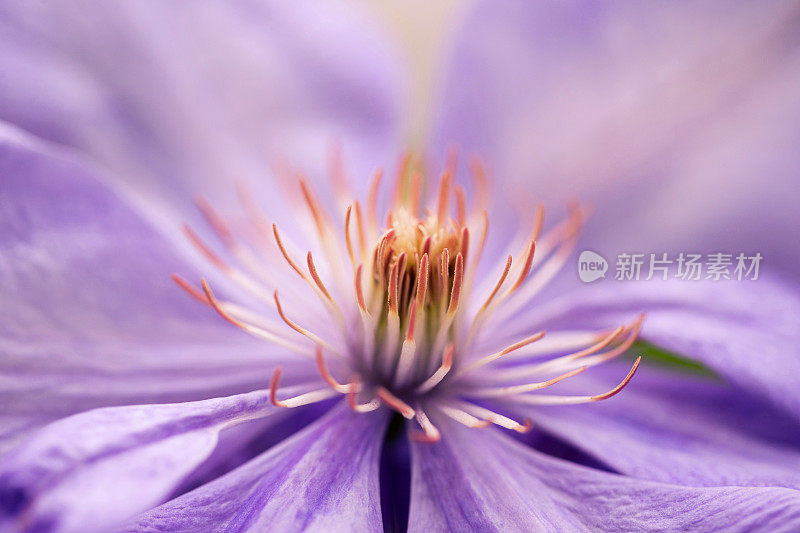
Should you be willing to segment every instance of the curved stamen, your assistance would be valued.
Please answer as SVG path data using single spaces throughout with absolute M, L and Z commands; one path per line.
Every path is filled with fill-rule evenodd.
M 525 418 L 522 424 L 510 418 L 470 402 L 458 402 L 456 405 L 468 413 L 502 427 L 513 430 L 520 433 L 526 433 L 530 431 L 533 426 L 532 422 L 529 418 Z
M 207 298 L 203 293 L 199 291 L 185 279 L 180 276 L 176 274 L 172 274 L 171 279 L 181 288 L 191 296 L 201 302 L 207 305 L 211 305 L 210 301 Z
M 452 289 L 449 306 L 447 310 L 447 315 L 454 315 L 458 308 L 460 298 L 463 279 L 464 261 L 463 255 L 460 252 L 456 257 Z
M 528 337 L 499 351 L 481 358 L 469 365 L 459 372 L 459 375 L 469 372 L 475 369 L 493 362 L 503 356 L 527 345 L 531 343 L 539 340 L 544 337 L 546 331 L 541 331 Z
M 449 171 L 445 171 L 441 178 L 439 187 L 437 207 L 437 219 L 440 225 L 444 225 L 449 209 L 450 191 L 452 175 Z
M 367 402 L 360 405 L 357 401 L 357 395 L 361 387 L 359 375 L 355 375 L 348 386 L 347 400 L 349 408 L 358 413 L 364 413 L 376 410 L 381 406 L 381 402 L 376 397 Z
M 351 215 L 353 208 L 351 204 L 347 209 L 345 217 L 345 227 L 344 231 L 345 237 L 345 241 L 348 255 L 352 265 L 354 269 L 356 265 L 355 253 L 350 233 L 350 227 Z
M 309 281 L 305 273 L 295 262 L 291 257 L 288 252 L 284 245 L 277 228 L 277 224 L 273 224 L 272 227 L 273 231 L 273 235 L 277 245 L 281 253 L 286 261 L 295 272 L 302 278 L 307 281 Z
M 449 372 L 452 368 L 455 345 L 451 342 L 445 349 L 443 356 L 442 363 L 435 373 L 431 376 L 416 389 L 416 393 L 424 393 L 429 391 L 439 384 Z
M 412 419 L 415 414 L 414 409 L 394 395 L 384 387 L 377 387 L 376 394 L 385 404 L 399 413 L 406 419 Z
M 581 366 L 591 367 L 617 357 L 626 351 L 631 347 L 638 336 L 645 315 L 642 314 L 629 326 L 624 327 L 622 334 L 627 333 L 625 339 L 617 346 L 606 352 L 588 357 L 592 352 L 588 349 L 578 353 L 560 357 L 552 360 L 529 367 L 520 367 L 518 371 L 531 375 L 541 375 L 545 373 L 564 371 Z
M 339 351 L 332 347 L 332 345 L 315 334 L 291 321 L 285 314 L 282 308 L 277 289 L 273 294 L 277 309 L 280 316 L 288 326 L 297 332 L 313 341 L 315 343 L 322 346 L 326 349 L 335 354 L 341 356 Z
M 326 298 L 331 302 L 333 302 L 333 299 L 319 276 L 313 260 L 312 252 L 310 250 L 307 254 L 307 265 L 310 273 L 314 282 L 319 289 Z
M 596 395 L 578 396 L 555 395 L 525 394 L 507 397 L 508 400 L 532 405 L 563 405 L 585 403 L 599 401 L 607 399 L 619 393 L 630 381 L 638 369 L 641 359 L 639 355 L 625 377 L 620 383 L 610 390 L 604 393 Z
M 497 397 L 518 394 L 537 390 L 551 386 L 559 382 L 579 374 L 587 370 L 588 366 L 583 366 L 560 375 L 545 381 L 511 386 L 480 389 L 470 392 L 470 396 L 489 397 Z
M 485 302 L 481 307 L 476 316 L 476 321 L 480 314 L 484 312 L 489 306 L 496 295 L 502 286 L 509 272 L 512 265 L 512 257 L 510 254 L 507 259 L 506 264 L 502 273 L 496 285 L 487 298 Z
M 444 414 L 456 421 L 468 427 L 478 429 L 486 428 L 491 425 L 490 421 L 477 418 L 462 410 L 445 404 L 437 407 Z
M 213 264 L 222 272 L 229 273 L 234 269 L 211 249 L 194 231 L 190 226 L 184 224 L 182 227 L 182 231 L 193 245 Z
M 423 431 L 422 433 L 418 432 L 412 432 L 410 435 L 411 440 L 423 443 L 429 443 L 438 442 L 441 438 L 441 433 L 430 421 L 425 413 L 422 409 L 417 409 L 415 412 L 416 418 L 420 425 Z
M 456 219 L 459 226 L 464 226 L 466 222 L 466 201 L 464 188 L 461 186 L 456 186 L 455 191 L 456 195 L 457 215 Z
M 356 270 L 355 275 L 355 280 L 354 280 L 356 296 L 357 303 L 362 313 L 368 315 L 368 311 L 367 310 L 363 292 L 362 279 L 362 275 L 363 265 L 359 264 Z
M 510 295 L 519 289 L 519 287 L 523 284 L 531 269 L 535 252 L 536 244 L 534 240 L 531 240 L 526 250 L 524 257 L 522 269 L 520 272 L 516 281 L 508 290 L 503 299 Z
M 284 408 L 292 408 L 319 402 L 336 396 L 338 393 L 332 389 L 328 388 L 316 390 L 306 393 L 284 400 L 278 400 L 277 395 L 278 388 L 282 371 L 282 367 L 277 367 L 273 374 L 270 385 L 270 401 L 274 406 Z
M 205 279 L 201 279 L 201 285 L 206 297 L 207 301 L 218 314 L 224 319 L 233 325 L 249 333 L 254 336 L 283 346 L 295 352 L 306 356 L 310 355 L 307 349 L 286 340 L 263 328 L 239 320 L 226 311 L 221 304 L 215 297 Z
M 342 384 L 335 380 L 330 373 L 324 360 L 323 350 L 321 346 L 317 346 L 315 355 L 316 359 L 317 367 L 322 378 L 330 385 L 332 389 L 342 394 L 347 393 L 350 389 L 349 385 Z

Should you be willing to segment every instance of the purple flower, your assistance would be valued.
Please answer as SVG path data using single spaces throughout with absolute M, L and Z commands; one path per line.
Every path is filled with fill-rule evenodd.
M 22 4 L 2 7 L 0 53 L 21 75 L 2 80 L 0 146 L 0 354 L 0 529 L 37 531 L 378 530 L 793 530 L 800 527 L 800 365 L 797 355 L 798 288 L 766 272 L 752 283 L 602 283 L 579 286 L 565 269 L 583 226 L 593 227 L 585 207 L 575 204 L 561 221 L 517 194 L 520 211 L 508 210 L 506 186 L 474 159 L 466 165 L 452 152 L 439 172 L 406 154 L 392 172 L 369 172 L 397 144 L 397 83 L 383 48 L 356 18 L 343 20 L 334 6 L 319 14 L 311 4 L 159 5 L 141 3 L 44 14 Z M 310 174 L 305 178 L 283 160 L 273 160 L 270 180 L 261 144 L 270 130 Z M 513 158 L 455 128 L 452 138 L 486 153 L 493 169 L 520 170 Z M 607 245 L 614 195 L 597 205 L 601 230 L 593 242 Z M 512 36 L 540 35 L 537 17 L 520 8 Z M 333 146 L 323 181 L 323 138 L 338 134 L 349 159 Z M 469 120 L 460 97 L 444 107 L 455 125 Z M 504 132 L 504 110 L 481 104 L 497 132 Z M 689 366 L 698 376 L 654 364 L 660 357 Z M 185 207 L 195 190 L 207 193 L 197 201 L 200 219 Z M 238 206 L 229 201 L 234 175 L 238 176 Z M 189 222 L 178 240 L 179 219 Z M 314 40 L 297 29 L 315 29 Z M 626 11 L 608 19 L 628 21 Z

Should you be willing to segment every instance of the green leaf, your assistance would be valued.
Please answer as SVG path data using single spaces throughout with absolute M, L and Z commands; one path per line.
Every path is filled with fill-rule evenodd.
M 721 379 L 715 372 L 700 362 L 666 350 L 650 343 L 641 340 L 637 340 L 629 351 L 627 355 L 632 358 L 642 355 L 642 362 L 648 364 L 681 373 L 685 373 L 712 379 Z

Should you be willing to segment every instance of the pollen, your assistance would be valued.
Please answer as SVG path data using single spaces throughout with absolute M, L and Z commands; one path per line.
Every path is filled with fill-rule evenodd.
M 275 407 L 290 408 L 340 397 L 357 413 L 387 408 L 416 423 L 411 438 L 432 443 L 442 438 L 435 421 L 443 416 L 478 429 L 492 424 L 523 433 L 533 427 L 527 416 L 517 420 L 490 408 L 494 401 L 501 407 L 594 402 L 612 397 L 628 384 L 639 366 L 639 358 L 616 386 L 605 392 L 577 396 L 542 394 L 538 391 L 574 378 L 593 366 L 616 358 L 631 348 L 641 328 L 643 316 L 605 332 L 568 331 L 549 335 L 526 322 L 526 312 L 539 292 L 557 274 L 573 250 L 586 214 L 582 206 L 572 205 L 568 218 L 544 232 L 544 208 L 529 202 L 519 215 L 524 223 L 516 234 L 500 234 L 506 251 L 496 257 L 482 257 L 489 229 L 487 174 L 479 158 L 468 164 L 470 184 L 475 196 L 469 204 L 463 186 L 456 185 L 457 153 L 452 150 L 443 169 L 433 181 L 436 193 L 426 198 L 429 173 L 413 168 L 411 154 L 401 156 L 388 200 L 382 200 L 383 169 L 375 171 L 363 205 L 349 186 L 341 155 L 335 147 L 329 157 L 330 194 L 320 196 L 305 177 L 281 167 L 276 173 L 290 191 L 294 181 L 296 194 L 286 199 L 296 212 L 285 231 L 260 210 L 244 184 L 238 186 L 245 218 L 220 215 L 205 199 L 197 204 L 225 252 L 220 254 L 193 229 L 184 228 L 191 242 L 220 272 L 263 305 L 254 309 L 217 297 L 205 279 L 199 288 L 179 276 L 172 276 L 179 286 L 231 324 L 260 339 L 279 346 L 313 366 L 320 378 L 300 386 L 301 392 L 288 398 L 279 392 L 283 368 L 275 368 L 269 381 L 271 401 Z M 491 274 L 485 279 L 477 279 L 478 266 Z

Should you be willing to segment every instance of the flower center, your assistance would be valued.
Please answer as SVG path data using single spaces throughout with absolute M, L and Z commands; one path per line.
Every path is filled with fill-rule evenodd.
M 498 277 L 483 281 L 475 277 L 488 232 L 487 181 L 479 160 L 471 165 L 475 201 L 468 207 L 464 190 L 452 183 L 457 161 L 451 154 L 431 202 L 423 208 L 423 174 L 411 171 L 410 157 L 402 157 L 383 228 L 378 228 L 379 196 L 383 172 L 377 170 L 370 186 L 365 211 L 349 191 L 340 159 L 334 157 L 331 174 L 334 198 L 339 199 L 344 221 L 342 232 L 306 181 L 299 177 L 300 193 L 295 199 L 299 219 L 310 221 L 307 241 L 316 243 L 324 258 L 318 265 L 311 251 L 307 251 L 305 268 L 296 258 L 295 245 L 254 204 L 250 193 L 240 186 L 240 196 L 247 220 L 238 232 L 202 198 L 197 205 L 239 268 L 220 257 L 190 228 L 183 228 L 196 247 L 232 280 L 272 308 L 277 317 L 217 299 L 204 279 L 201 292 L 178 276 L 172 278 L 197 299 L 213 307 L 222 317 L 251 334 L 315 361 L 323 386 L 280 401 L 281 368 L 276 369 L 270 382 L 272 403 L 281 407 L 294 407 L 346 394 L 350 408 L 363 413 L 385 405 L 420 424 L 422 440 L 438 440 L 438 431 L 426 414 L 433 407 L 439 413 L 476 428 L 492 423 L 520 431 L 530 427 L 488 409 L 482 404 L 496 397 L 523 403 L 576 403 L 610 398 L 629 382 L 639 363 L 638 359 L 621 383 L 606 393 L 592 396 L 535 396 L 527 393 L 555 384 L 626 352 L 637 336 L 643 317 L 611 331 L 597 333 L 571 332 L 537 349 L 544 332 L 526 333 L 510 341 L 506 334 L 486 334 L 500 323 L 511 333 L 528 329 L 528 323 L 514 323 L 514 317 L 561 268 L 572 251 L 583 216 L 581 208 L 573 207 L 569 218 L 541 236 L 544 209 L 529 204 L 520 215 L 528 223 L 519 234 L 508 239 L 508 250 L 494 265 Z M 503 368 L 494 364 L 518 354 L 536 362 Z M 534 359 L 543 354 L 561 355 L 543 363 Z M 297 385 L 302 389 L 313 388 L 313 383 Z M 281 329 L 278 319 L 292 330 Z M 334 375 L 346 376 L 344 383 Z

